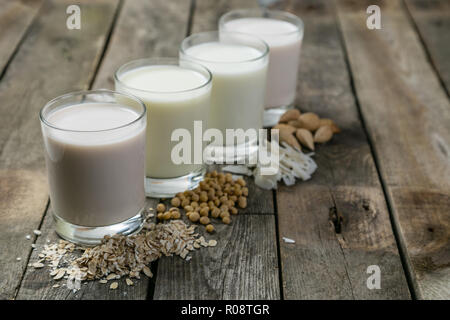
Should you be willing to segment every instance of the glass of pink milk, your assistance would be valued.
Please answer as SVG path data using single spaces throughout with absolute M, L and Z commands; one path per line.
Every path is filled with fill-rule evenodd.
M 268 70 L 265 102 L 264 123 L 265 127 L 272 126 L 278 122 L 280 116 L 289 108 L 293 108 L 296 95 L 297 76 L 299 63 L 301 46 L 304 32 L 304 26 L 302 20 L 298 17 L 290 13 L 276 10 L 258 9 L 242 9 L 231 11 L 223 15 L 219 21 L 219 31 L 232 31 L 246 33 L 257 36 L 266 42 L 269 47 L 269 63 Z
M 145 203 L 144 180 L 145 176 L 146 108 L 143 102 L 134 96 L 105 90 L 70 93 L 56 98 L 47 103 L 40 111 L 40 119 L 45 148 L 45 154 L 50 190 L 50 197 L 56 232 L 63 238 L 70 241 L 87 245 L 99 244 L 105 235 L 120 234 L 129 234 L 139 230 L 143 222 L 142 214 Z

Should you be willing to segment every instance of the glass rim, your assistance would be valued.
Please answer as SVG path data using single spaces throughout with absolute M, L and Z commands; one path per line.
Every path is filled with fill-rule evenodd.
M 176 94 L 189 92 L 201 89 L 209 85 L 212 81 L 212 74 L 210 70 L 204 66 L 200 64 L 190 61 L 186 61 L 182 59 L 175 57 L 154 57 L 150 58 L 144 58 L 132 60 L 120 66 L 114 73 L 114 80 L 122 86 L 129 90 L 135 91 L 143 93 L 162 94 Z M 161 65 L 159 66 L 170 65 L 177 65 L 182 68 L 192 70 L 198 72 L 194 69 L 184 67 L 179 65 L 180 61 L 188 62 L 193 64 L 200 69 L 204 70 L 208 76 L 205 83 L 193 88 L 181 90 L 171 91 L 161 91 L 141 89 L 135 88 L 128 85 L 119 79 L 119 74 L 127 67 L 133 64 L 137 64 L 147 62 L 152 62 L 148 64 L 148 66 L 155 65 L 153 66 Z M 141 68 L 145 66 L 140 66 L 133 69 Z M 160 63 L 154 63 L 156 62 L 162 62 Z
M 247 33 L 231 31 L 222 31 L 216 30 L 218 31 L 209 31 L 196 33 L 192 34 L 184 39 L 181 43 L 179 49 L 180 53 L 194 60 L 208 63 L 227 64 L 234 64 L 247 63 L 257 61 L 264 58 L 268 55 L 269 51 L 269 47 L 267 43 L 262 39 L 254 35 Z M 204 59 L 198 58 L 187 53 L 184 47 L 185 43 L 190 39 L 197 37 L 215 34 L 219 37 L 220 33 L 236 34 L 242 36 L 250 37 L 254 40 L 258 41 L 264 46 L 264 51 L 262 51 L 260 56 L 254 58 L 237 61 L 221 61 Z M 245 45 L 250 47 L 250 45 Z
M 297 22 L 292 24 L 296 27 L 296 30 L 286 32 L 274 33 L 257 33 L 264 36 L 272 36 L 279 35 L 283 36 L 298 33 L 302 36 L 304 32 L 304 23 L 302 19 L 296 15 L 292 13 L 285 11 L 279 10 L 275 10 L 263 8 L 248 8 L 246 9 L 238 9 L 232 10 L 222 15 L 219 20 L 219 28 L 222 27 L 226 30 L 224 20 L 231 15 L 235 14 L 239 14 L 243 15 L 239 18 L 256 18 L 247 14 L 252 13 L 259 14 L 263 18 L 264 13 L 275 14 L 283 16 L 291 19 Z M 287 21 L 281 19 L 272 18 L 276 20 Z M 231 20 L 236 20 L 235 18 Z
M 111 131 L 127 127 L 136 123 L 142 119 L 146 115 L 147 109 L 143 101 L 139 98 L 133 95 L 127 93 L 123 93 L 111 90 L 105 89 L 99 89 L 95 90 L 84 90 L 72 92 L 67 93 L 56 97 L 51 100 L 44 105 L 41 109 L 39 113 L 40 122 L 53 129 L 67 132 L 80 133 L 85 133 L 104 132 Z M 59 101 L 63 100 L 72 96 L 83 95 L 83 96 L 93 94 L 104 94 L 108 94 L 121 95 L 132 99 L 138 103 L 141 106 L 143 111 L 139 114 L 137 118 L 125 124 L 116 127 L 104 129 L 96 130 L 78 130 L 62 128 L 55 125 L 49 122 L 44 115 L 45 109 L 49 107 Z M 113 104 L 121 105 L 127 108 L 127 105 L 122 104 L 115 102 Z M 68 106 L 76 105 L 74 104 L 66 105 Z

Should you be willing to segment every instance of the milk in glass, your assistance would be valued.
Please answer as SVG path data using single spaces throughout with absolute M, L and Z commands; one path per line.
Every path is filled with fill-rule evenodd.
M 193 187 L 199 182 L 193 180 L 192 176 L 202 176 L 204 172 L 204 164 L 194 163 L 194 142 L 191 143 L 190 158 L 189 163 L 176 164 L 171 157 L 172 149 L 177 145 L 178 141 L 172 141 L 172 133 L 178 129 L 186 129 L 193 140 L 194 134 L 194 121 L 202 121 L 206 129 L 210 103 L 210 95 L 211 89 L 209 72 L 204 68 L 198 69 L 179 64 L 177 59 L 143 59 L 128 63 L 118 70 L 116 74 L 116 90 L 129 93 L 137 96 L 142 99 L 147 107 L 147 121 L 146 174 L 148 178 L 146 188 L 148 196 L 168 196 Z M 185 177 L 177 181 L 170 179 Z
M 267 56 L 267 46 L 261 41 L 253 37 L 248 40 L 246 35 L 229 34 L 225 37 L 221 37 L 215 32 L 207 32 L 194 35 L 185 39 L 180 50 L 180 58 L 197 62 L 207 67 L 213 75 L 213 81 L 211 97 L 211 107 L 208 127 L 220 130 L 224 138 L 223 145 L 229 146 L 234 144 L 234 141 L 226 141 L 226 129 L 250 129 L 259 130 L 262 126 L 267 68 L 268 61 Z M 255 145 L 257 140 L 246 142 L 247 145 Z
M 292 107 L 296 96 L 297 75 L 300 57 L 300 53 L 303 36 L 303 22 L 297 17 L 287 12 L 267 10 L 266 11 L 249 9 L 232 11 L 221 17 L 219 24 L 220 31 L 225 32 L 235 31 L 254 35 L 259 37 L 267 43 L 270 49 L 265 106 L 269 113 L 277 113 L 275 109 L 281 107 Z M 268 115 L 265 115 L 265 126 L 272 125 L 279 119 L 266 119 Z M 278 116 L 286 111 L 281 110 Z
M 114 98 L 114 93 L 99 92 L 98 94 L 87 92 L 74 95 L 71 101 L 63 96 L 48 104 L 41 112 L 41 123 L 45 146 L 45 154 L 50 190 L 51 207 L 56 219 L 56 231 L 63 237 L 72 241 L 90 244 L 98 243 L 105 234 L 129 233 L 137 229 L 142 221 L 140 215 L 145 203 L 144 179 L 145 173 L 145 106 L 141 104 L 140 110 L 114 102 L 98 102 L 88 101 L 90 95 L 109 95 Z

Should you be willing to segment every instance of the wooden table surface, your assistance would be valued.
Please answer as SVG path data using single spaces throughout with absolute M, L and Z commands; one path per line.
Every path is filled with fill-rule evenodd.
M 180 41 L 190 33 L 217 29 L 218 18 L 229 9 L 258 6 L 257 1 L 175 0 L 77 0 L 0 0 L 0 299 L 450 299 L 450 0 L 391 0 L 387 1 L 307 0 L 272 2 L 271 7 L 293 12 L 304 20 L 305 28 L 296 104 L 301 111 L 312 111 L 335 120 L 344 131 L 316 150 L 318 169 L 311 180 L 288 187 L 281 184 L 276 192 L 258 189 L 248 180 L 250 187 L 249 207 L 228 226 L 218 225 L 218 233 L 209 237 L 218 239 L 218 246 L 197 251 L 189 263 L 177 257 L 164 257 L 151 266 L 155 276 L 151 279 L 144 278 L 128 288 L 121 279 L 118 291 L 98 282 L 87 282 L 76 294 L 64 288 L 54 288 L 48 272 L 27 267 L 48 239 L 56 241 L 51 214 L 38 112 L 47 101 L 66 92 L 94 88 L 113 88 L 112 76 L 117 67 L 131 59 L 153 56 L 176 56 Z M 81 4 L 81 30 L 68 30 L 66 8 L 72 4 Z M 366 7 L 375 3 L 381 7 L 381 30 L 368 30 Z M 375 264 L 381 269 L 381 289 L 367 289 L 367 267 Z M 284 243 L 282 237 L 294 238 L 295 244 Z M 33 235 L 34 228 L 43 231 L 39 238 Z M 148 199 L 148 206 L 154 206 L 158 199 Z M 30 243 L 35 243 L 39 249 L 33 251 Z M 25 238 L 28 233 L 34 236 L 30 241 Z

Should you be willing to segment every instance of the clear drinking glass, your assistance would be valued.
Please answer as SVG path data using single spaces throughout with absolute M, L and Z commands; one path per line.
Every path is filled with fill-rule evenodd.
M 228 32 L 232 31 L 241 32 L 257 36 L 264 40 L 268 45 L 270 49 L 267 81 L 266 100 L 264 116 L 264 127 L 272 126 L 278 122 L 280 116 L 288 109 L 293 107 L 296 96 L 296 88 L 301 46 L 304 32 L 304 24 L 300 18 L 288 12 L 259 8 L 257 9 L 243 9 L 230 11 L 222 16 L 219 21 L 219 30 Z
M 262 128 L 268 59 L 268 48 L 266 43 L 254 36 L 246 34 L 233 32 L 220 32 L 215 31 L 194 34 L 183 40 L 180 49 L 180 58 L 189 61 L 193 61 L 207 67 L 213 75 L 211 99 L 211 107 L 209 121 L 209 128 L 219 130 L 223 137 L 222 141 L 213 141 L 209 144 L 205 153 L 207 162 L 223 163 L 242 162 L 254 157 L 257 152 L 258 130 Z M 237 134 L 235 139 L 227 139 L 227 129 L 241 129 L 245 132 L 254 132 L 256 135 Z
M 210 106 L 211 80 L 211 74 L 208 69 L 195 63 L 181 61 L 177 58 L 150 58 L 131 61 L 120 67 L 115 74 L 115 86 L 117 91 L 136 95 L 144 101 L 148 109 L 146 178 L 145 183 L 146 195 L 150 197 L 170 197 L 179 192 L 195 188 L 203 178 L 207 168 L 203 163 L 202 158 L 195 157 L 195 142 L 190 142 L 194 137 L 194 121 L 201 124 L 202 128 L 206 128 Z M 179 142 L 172 139 L 176 129 L 189 134 L 190 147 L 187 152 L 190 156 L 188 160 L 181 163 L 174 161 L 172 152 Z
M 144 180 L 145 174 L 145 144 L 146 108 L 142 101 L 130 95 L 104 90 L 69 93 L 51 100 L 40 111 L 41 126 L 45 148 L 45 154 L 50 190 L 51 205 L 56 225 L 56 232 L 66 240 L 89 245 L 98 244 L 105 235 L 120 234 L 129 234 L 139 230 L 143 222 L 142 214 L 145 202 Z

